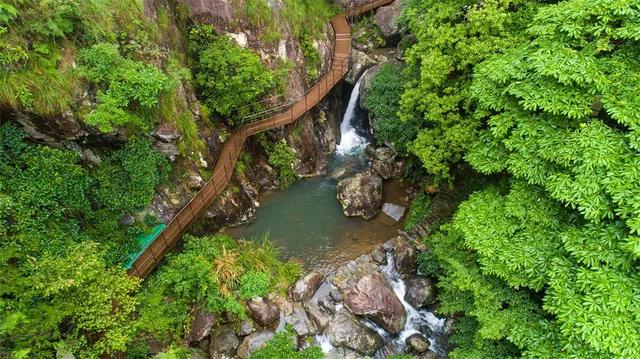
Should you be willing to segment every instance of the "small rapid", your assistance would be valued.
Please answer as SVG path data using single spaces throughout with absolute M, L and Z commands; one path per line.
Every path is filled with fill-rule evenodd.
M 447 357 L 446 351 L 443 347 L 440 342 L 443 338 L 443 332 L 445 320 L 437 317 L 426 308 L 416 308 L 412 306 L 405 300 L 406 286 L 402 276 L 396 271 L 394 257 L 392 253 L 387 253 L 386 258 L 386 264 L 380 266 L 381 271 L 405 309 L 407 316 L 404 329 L 396 335 L 392 335 L 380 326 L 369 319 L 360 319 L 361 323 L 365 326 L 375 331 L 382 339 L 385 345 L 372 357 L 375 359 L 381 359 L 390 354 L 398 354 L 407 352 L 407 346 L 406 341 L 411 335 L 420 334 L 428 338 L 431 345 L 429 350 L 437 353 L 442 357 Z M 330 339 L 325 334 L 319 334 L 315 336 L 315 343 L 320 346 L 327 358 L 336 358 L 340 357 L 339 352 L 331 343 Z M 335 308 L 336 311 L 344 306 L 339 303 Z
M 340 128 L 341 134 L 341 139 L 336 148 L 336 154 L 340 156 L 356 154 L 367 145 L 369 141 L 364 137 L 359 134 L 354 126 L 353 122 L 357 115 L 358 103 L 360 95 L 360 89 L 362 81 L 368 71 L 367 69 L 360 77 L 357 81 L 351 93 L 348 105 L 342 120 Z

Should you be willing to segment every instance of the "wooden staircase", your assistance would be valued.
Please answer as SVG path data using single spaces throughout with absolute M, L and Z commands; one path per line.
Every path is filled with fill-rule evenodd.
M 394 0 L 377 0 L 353 7 L 335 16 L 331 21 L 335 34 L 335 43 L 331 69 L 297 101 L 277 114 L 267 118 L 244 125 L 231 135 L 224 144 L 213 170 L 213 175 L 197 194 L 189 201 L 158 235 L 139 255 L 133 263 L 128 273 L 133 276 L 144 278 L 153 270 L 196 219 L 202 215 L 209 204 L 213 202 L 215 198 L 223 192 L 230 181 L 237 161 L 247 138 L 252 135 L 278 127 L 293 123 L 318 104 L 348 72 L 352 37 L 348 19 L 359 15 L 381 6 L 390 4 Z

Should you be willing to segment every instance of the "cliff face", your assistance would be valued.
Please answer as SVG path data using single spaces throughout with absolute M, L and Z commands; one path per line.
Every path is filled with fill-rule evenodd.
M 201 23 L 211 24 L 218 34 L 227 34 L 241 46 L 256 51 L 267 66 L 274 68 L 283 61 L 289 62 L 290 68 L 286 82 L 284 98 L 273 100 L 271 106 L 293 101 L 302 96 L 309 85 L 304 54 L 301 45 L 284 21 L 280 26 L 280 39 L 276 42 L 265 42 L 261 27 L 251 26 L 240 1 L 208 0 L 144 0 L 144 14 L 158 31 L 152 37 L 160 55 L 154 60 L 160 68 L 168 68 L 170 59 L 178 59 L 182 67 L 187 68 L 191 65 L 186 50 L 186 33 L 191 25 Z M 170 98 L 163 98 L 161 106 L 170 108 L 164 118 L 157 118 L 155 128 L 144 135 L 152 139 L 155 148 L 169 159 L 173 169 L 170 184 L 158 189 L 153 202 L 142 214 L 150 214 L 165 222 L 169 221 L 205 182 L 210 174 L 225 138 L 232 130 L 222 121 L 205 117 L 191 81 L 182 80 Z M 77 92 L 74 106 L 52 118 L 44 118 L 31 113 L 10 111 L 2 114 L 3 120 L 9 119 L 22 125 L 34 141 L 55 147 L 71 149 L 81 153 L 83 162 L 89 166 L 99 163 L 102 153 L 106 150 L 122 146 L 132 134 L 122 129 L 108 135 L 82 122 L 81 110 L 96 107 L 96 93 L 87 85 Z M 267 164 L 268 156 L 258 141 L 254 137 L 247 142 L 242 160 L 244 167 L 236 169 L 233 179 L 226 192 L 212 204 L 201 224 L 209 230 L 224 225 L 248 220 L 254 214 L 261 190 L 278 188 L 277 172 Z M 331 93 L 320 105 L 291 127 L 271 131 L 266 134 L 267 141 L 274 142 L 284 138 L 296 155 L 295 171 L 302 177 L 323 174 L 327 167 L 326 155 L 335 148 L 335 137 L 340 124 L 340 94 Z M 333 32 L 331 26 L 327 25 L 321 40 L 312 42 L 320 57 L 321 73 L 329 68 L 333 43 Z M 187 134 L 179 118 L 190 118 L 195 131 L 190 142 L 199 142 L 205 145 L 184 149 L 185 136 L 192 137 L 193 133 Z M 75 67 L 76 55 L 70 50 L 63 62 Z M 282 6 L 281 1 L 269 1 L 276 18 Z

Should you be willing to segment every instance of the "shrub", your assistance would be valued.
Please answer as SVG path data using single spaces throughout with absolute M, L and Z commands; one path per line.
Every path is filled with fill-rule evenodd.
M 286 188 L 297 179 L 297 175 L 293 168 L 293 165 L 296 159 L 295 155 L 292 149 L 287 145 L 286 141 L 283 139 L 274 144 L 272 148 L 268 150 L 269 160 L 268 158 L 268 163 L 276 167 L 279 173 L 279 179 L 281 188 Z
M 284 331 L 275 334 L 273 338 L 266 344 L 266 346 L 253 353 L 250 357 L 252 359 L 279 359 L 283 358 L 292 359 L 320 359 L 324 358 L 321 348 L 317 346 L 310 347 L 301 351 L 297 351 L 296 335 L 291 326 L 288 324 Z
M 178 342 L 185 334 L 184 328 L 187 328 L 194 308 L 202 308 L 215 313 L 226 313 L 234 317 L 243 318 L 245 314 L 245 309 L 241 302 L 252 297 L 265 295 L 273 288 L 288 287 L 294 279 L 282 274 L 290 272 L 292 264 L 279 261 L 276 252 L 268 242 L 259 243 L 234 240 L 230 237 L 221 235 L 206 237 L 198 237 L 186 236 L 184 250 L 180 253 L 169 256 L 166 264 L 148 280 L 143 291 L 139 297 L 141 304 L 140 314 L 142 335 L 150 335 L 161 339 L 166 342 Z
M 268 273 L 251 271 L 244 274 L 240 279 L 240 283 L 239 294 L 242 299 L 250 299 L 256 297 L 263 296 L 268 293 L 268 292 L 271 287 L 270 275 L 266 274 Z
M 82 67 L 81 71 L 84 77 L 99 87 L 98 96 L 98 106 L 83 118 L 87 123 L 96 126 L 103 132 L 111 132 L 120 127 L 132 126 L 136 128 L 148 130 L 152 127 L 154 119 L 151 115 L 156 108 L 161 94 L 171 88 L 171 82 L 168 77 L 156 68 L 137 61 L 123 58 L 119 53 L 118 46 L 108 43 L 101 43 L 81 51 L 80 60 Z
M 394 143 L 398 149 L 402 151 L 406 150 L 406 146 L 415 136 L 419 127 L 419 123 L 414 120 L 400 120 L 398 113 L 400 106 L 399 102 L 404 90 L 403 66 L 398 64 L 385 64 L 375 76 L 372 81 L 366 97 L 364 107 L 369 110 L 373 120 L 372 123 L 376 140 L 380 142 L 388 141 Z
M 261 63 L 260 57 L 254 52 L 243 48 L 235 44 L 229 37 L 216 35 L 211 25 L 201 25 L 193 28 L 190 33 L 190 49 L 196 60 L 195 73 L 195 81 L 199 88 L 201 94 L 209 108 L 224 116 L 230 116 L 236 108 L 256 101 L 260 96 L 264 95 L 274 88 L 276 84 L 275 75 Z

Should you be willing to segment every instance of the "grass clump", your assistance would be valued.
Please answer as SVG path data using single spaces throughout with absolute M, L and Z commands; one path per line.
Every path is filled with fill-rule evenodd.
M 432 202 L 431 198 L 428 194 L 423 192 L 414 199 L 409 208 L 409 210 L 404 226 L 405 230 L 410 230 L 414 226 L 422 221 L 426 216 L 431 208 L 431 204 Z
M 285 140 L 281 138 L 281 140 L 272 145 L 267 147 L 268 159 L 268 163 L 278 169 L 280 185 L 282 189 L 286 188 L 291 184 L 296 181 L 298 177 L 293 167 L 296 160 L 296 158 L 292 148 L 288 146 Z

